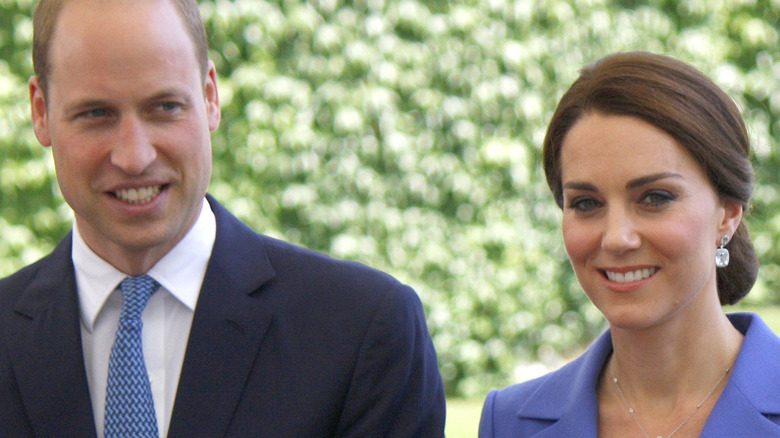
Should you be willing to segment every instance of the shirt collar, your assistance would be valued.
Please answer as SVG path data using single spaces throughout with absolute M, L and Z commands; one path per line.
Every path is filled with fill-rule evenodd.
M 190 310 L 194 311 L 216 237 L 216 219 L 208 203 L 204 199 L 201 211 L 195 223 L 180 242 L 173 248 L 147 272 L 166 290 Z M 91 333 L 98 315 L 112 292 L 127 275 L 114 267 L 91 250 L 84 241 L 74 220 L 73 231 L 72 259 L 74 264 L 79 299 L 82 324 Z

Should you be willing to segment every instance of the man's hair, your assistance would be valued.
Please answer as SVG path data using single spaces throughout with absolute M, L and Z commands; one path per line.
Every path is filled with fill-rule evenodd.
M 32 53 L 34 72 L 45 94 L 47 90 L 47 82 L 51 73 L 51 65 L 48 57 L 52 39 L 59 15 L 67 2 L 72 0 L 40 0 L 33 14 L 33 49 Z M 170 1 L 176 8 L 193 43 L 196 59 L 201 69 L 201 74 L 204 79 L 208 68 L 208 46 L 206 34 L 198 6 L 197 0 L 147 0 L 151 1 Z M 101 1 L 127 1 L 134 2 L 143 0 L 97 0 Z

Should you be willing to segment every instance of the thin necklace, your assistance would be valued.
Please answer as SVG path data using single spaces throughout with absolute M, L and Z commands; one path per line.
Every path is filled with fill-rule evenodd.
M 733 367 L 733 362 L 724 372 L 709 391 L 688 416 L 665 438 L 670 438 L 676 434 L 696 413 L 709 398 Z M 645 438 L 651 438 L 639 421 L 634 410 L 629 403 L 623 393 L 613 370 L 612 379 L 616 386 L 619 395 L 629 412 L 634 421 L 641 431 Z M 663 436 L 659 435 L 655 438 L 664 438 Z

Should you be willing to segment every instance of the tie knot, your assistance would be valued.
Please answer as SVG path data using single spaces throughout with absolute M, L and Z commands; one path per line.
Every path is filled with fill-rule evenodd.
M 120 284 L 120 288 L 122 292 L 122 317 L 135 318 L 139 318 L 153 293 L 158 289 L 159 285 L 153 278 L 147 275 L 131 277 L 125 278 Z

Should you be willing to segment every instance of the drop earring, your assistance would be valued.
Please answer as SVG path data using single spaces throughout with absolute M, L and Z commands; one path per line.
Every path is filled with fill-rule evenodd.
M 715 257 L 715 263 L 716 267 L 721 268 L 725 268 L 729 263 L 729 250 L 723 247 L 729 242 L 729 235 L 724 235 L 721 239 L 719 248 L 716 250 Z

